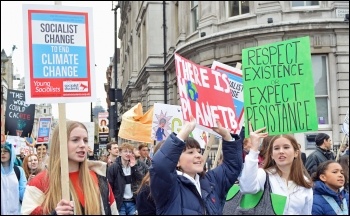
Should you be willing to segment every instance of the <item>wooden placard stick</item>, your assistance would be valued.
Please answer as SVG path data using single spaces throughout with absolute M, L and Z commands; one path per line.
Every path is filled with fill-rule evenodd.
M 340 148 L 345 144 L 345 140 L 347 136 L 346 134 L 345 134 L 341 143 L 339 147 L 335 161 L 338 161 L 340 156 Z
M 209 140 L 206 146 L 205 145 L 205 150 L 203 156 L 204 162 L 205 164 L 208 157 L 210 151 L 213 143 L 215 142 L 215 135 L 213 134 L 209 134 Z
M 214 163 L 212 169 L 216 168 L 218 163 L 218 158 L 219 160 L 222 149 L 222 139 L 220 139 L 218 149 L 216 154 Z
M 60 153 L 61 173 L 61 181 L 62 195 L 62 199 L 64 199 L 68 201 L 70 200 L 69 183 L 68 159 L 67 138 L 66 114 L 66 108 L 65 103 L 60 103 L 58 104 L 59 114 L 59 127 Z

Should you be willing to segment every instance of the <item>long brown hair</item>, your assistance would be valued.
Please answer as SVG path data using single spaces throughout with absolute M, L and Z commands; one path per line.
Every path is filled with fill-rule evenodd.
M 291 180 L 296 184 L 303 187 L 308 188 L 312 188 L 313 183 L 308 173 L 303 165 L 301 158 L 300 150 L 298 146 L 298 144 L 296 140 L 293 136 L 286 134 L 281 134 L 283 135 L 279 135 L 273 136 L 267 149 L 267 153 L 265 155 L 263 168 L 267 171 L 271 172 L 275 169 L 277 173 L 281 175 L 282 171 L 280 170 L 276 164 L 272 159 L 273 143 L 279 138 L 285 138 L 289 140 L 290 141 L 295 152 L 299 152 L 298 153 L 297 157 L 293 160 L 289 176 L 289 180 Z M 307 181 L 305 178 L 306 175 Z
M 38 156 L 35 154 L 30 154 L 26 156 L 23 161 L 23 165 L 22 166 L 25 173 L 27 180 L 31 174 L 33 175 L 37 175 L 41 170 L 39 166 L 39 162 L 38 161 L 38 166 L 34 171 L 30 170 L 29 165 L 28 167 L 29 159 L 30 157 L 34 156 L 39 160 Z
M 268 148 L 269 145 L 271 140 L 274 136 L 268 136 L 264 138 L 263 139 L 259 149 L 259 155 L 263 158 L 265 159 Z
M 44 214 L 47 214 L 54 210 L 61 199 L 61 193 L 62 189 L 61 184 L 61 168 L 60 145 L 61 145 L 59 137 L 59 126 L 56 126 L 52 136 L 50 148 L 49 166 L 46 175 L 49 185 L 43 205 Z M 79 170 L 79 178 L 80 184 L 84 192 L 85 205 L 84 206 L 84 212 L 81 211 L 80 204 L 77 194 L 70 179 L 69 181 L 69 189 L 74 202 L 76 214 L 81 215 L 81 214 L 90 215 L 100 215 L 101 213 L 100 192 L 98 187 L 91 176 L 89 171 L 87 159 L 80 163 Z M 87 131 L 86 127 L 82 123 L 75 121 L 67 121 L 67 141 L 69 140 L 72 130 L 78 127 L 85 129 Z

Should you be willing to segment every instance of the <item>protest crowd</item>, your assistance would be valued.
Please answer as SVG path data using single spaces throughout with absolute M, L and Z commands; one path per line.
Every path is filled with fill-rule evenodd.
M 244 89 L 240 86 L 241 101 L 244 93 L 244 101 L 239 110 L 235 105 L 240 103 L 232 97 L 231 85 L 227 75 L 195 64 L 177 54 L 174 54 L 181 106 L 163 104 L 158 103 L 154 104 L 153 116 L 149 137 L 153 142 L 136 142 L 132 139 L 121 141 L 110 141 L 106 146 L 106 151 L 98 158 L 94 157 L 94 151 L 89 145 L 89 130 L 83 122 L 65 120 L 55 127 L 48 142 L 36 143 L 34 139 L 26 139 L 31 150 L 26 153 L 16 150 L 15 143 L 8 139 L 1 145 L 1 215 L 201 215 L 349 215 L 349 147 L 344 143 L 336 154 L 333 150 L 331 136 L 318 130 L 315 99 L 312 86 L 308 84 L 308 80 L 312 80 L 311 70 L 298 58 L 293 59 L 298 69 L 297 71 L 279 71 L 255 70 L 260 72 L 253 75 L 254 68 L 258 69 L 258 54 L 253 52 L 255 48 L 251 48 L 250 52 L 243 52 L 245 71 Z M 315 151 L 307 155 L 302 151 L 301 146 L 293 133 L 314 132 Z M 283 42 L 285 47 L 292 45 L 296 57 L 298 43 L 310 48 L 307 37 Z M 176 129 L 166 127 L 170 124 L 169 112 L 172 106 L 180 116 L 176 118 L 182 126 Z M 219 147 L 215 158 L 208 159 L 211 143 L 219 141 Z M 130 128 L 123 127 L 123 118 L 118 137 L 122 137 Z M 132 132 L 134 137 L 141 138 L 142 125 Z M 108 128 L 99 131 L 108 141 Z M 283 73 L 300 77 L 293 79 L 280 75 Z M 201 94 L 208 89 L 212 89 L 213 94 Z M 300 95 L 301 91 L 312 92 L 307 95 Z M 198 131 L 198 125 L 208 131 Z M 283 81 L 293 83 L 277 85 Z M 107 121 L 103 120 L 103 127 L 107 127 Z M 22 130 L 17 136 L 27 133 Z M 270 78 L 274 78 L 273 87 Z M 134 110 L 141 106 L 139 102 Z M 269 63 L 273 64 L 272 57 Z
M 14 147 L 11 143 L 7 142 L 1 146 L 1 214 L 65 214 L 142 215 L 219 214 L 236 215 L 249 213 L 256 214 L 299 214 L 332 215 L 348 212 L 348 176 L 349 148 L 345 148 L 336 162 L 330 137 L 320 132 L 315 139 L 317 149 L 308 156 L 304 165 L 298 143 L 292 136 L 286 134 L 271 136 L 262 128 L 255 130 L 249 125 L 249 138 L 244 138 L 245 130 L 244 126 L 239 134 L 232 134 L 219 123 L 212 129 L 222 136 L 222 161 L 215 168 L 204 170 L 204 163 L 199 142 L 188 136 L 196 126 L 196 119 L 192 116 L 189 122 L 185 123 L 179 133 L 173 133 L 164 140 L 157 143 L 151 159 L 148 145 L 143 143 L 136 147 L 132 144 L 112 142 L 107 145 L 109 156 L 107 161 L 88 159 L 87 130 L 81 122 L 67 121 L 68 163 L 71 200 L 61 199 L 60 166 L 58 127 L 56 127 L 48 151 L 45 145 L 37 144 L 36 148 L 40 150 L 25 156 L 21 165 L 17 160 L 22 161 L 21 155 L 16 155 Z M 262 200 L 253 208 L 240 207 L 240 200 L 246 194 L 258 194 L 262 191 L 263 195 L 258 198 L 251 196 L 245 200 L 254 203 L 254 199 Z M 259 156 L 264 140 L 268 140 L 264 155 Z M 235 186 L 240 186 L 235 195 L 231 195 Z M 277 205 L 273 200 L 278 198 L 280 201 Z

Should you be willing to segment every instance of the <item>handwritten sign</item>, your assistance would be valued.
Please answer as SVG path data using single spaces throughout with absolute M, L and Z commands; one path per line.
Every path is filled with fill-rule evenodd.
M 23 5 L 24 19 L 24 28 L 25 54 L 26 82 L 26 96 L 27 103 L 45 103 L 90 102 L 95 100 L 94 81 L 94 68 L 92 34 L 92 8 L 42 5 Z
M 22 91 L 13 90 L 9 89 L 7 97 L 7 106 L 5 114 L 5 134 L 22 137 L 27 137 L 31 135 L 33 127 L 35 110 L 35 104 L 25 104 L 25 93 Z
M 242 52 L 244 84 L 244 98 L 245 120 L 246 127 L 248 127 L 248 121 L 252 123 L 254 129 L 261 128 L 266 126 L 270 135 L 289 133 L 312 131 L 317 131 L 318 127 L 316 105 L 314 89 L 313 73 L 311 65 L 310 43 L 308 37 L 303 37 L 262 46 L 245 49 Z M 249 136 L 247 129 L 246 136 Z
M 192 115 L 196 118 L 198 124 L 210 128 L 216 126 L 216 120 L 219 120 L 223 127 L 235 130 L 238 126 L 235 113 L 234 106 L 230 91 L 230 86 L 228 78 L 226 74 L 211 69 L 194 63 L 186 59 L 175 53 L 175 60 L 178 88 L 183 115 L 184 120 L 189 121 L 189 116 Z

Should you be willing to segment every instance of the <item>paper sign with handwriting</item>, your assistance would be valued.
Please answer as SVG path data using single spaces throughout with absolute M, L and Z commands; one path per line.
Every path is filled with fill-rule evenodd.
M 314 87 L 313 73 L 312 68 L 309 37 L 302 37 L 270 44 L 262 46 L 249 48 L 242 51 L 244 86 L 244 100 L 245 122 L 247 128 L 249 120 L 255 130 L 266 126 L 270 135 L 314 131 L 318 131 L 318 126 L 316 105 Z M 246 136 L 248 136 L 248 130 L 246 130 Z

